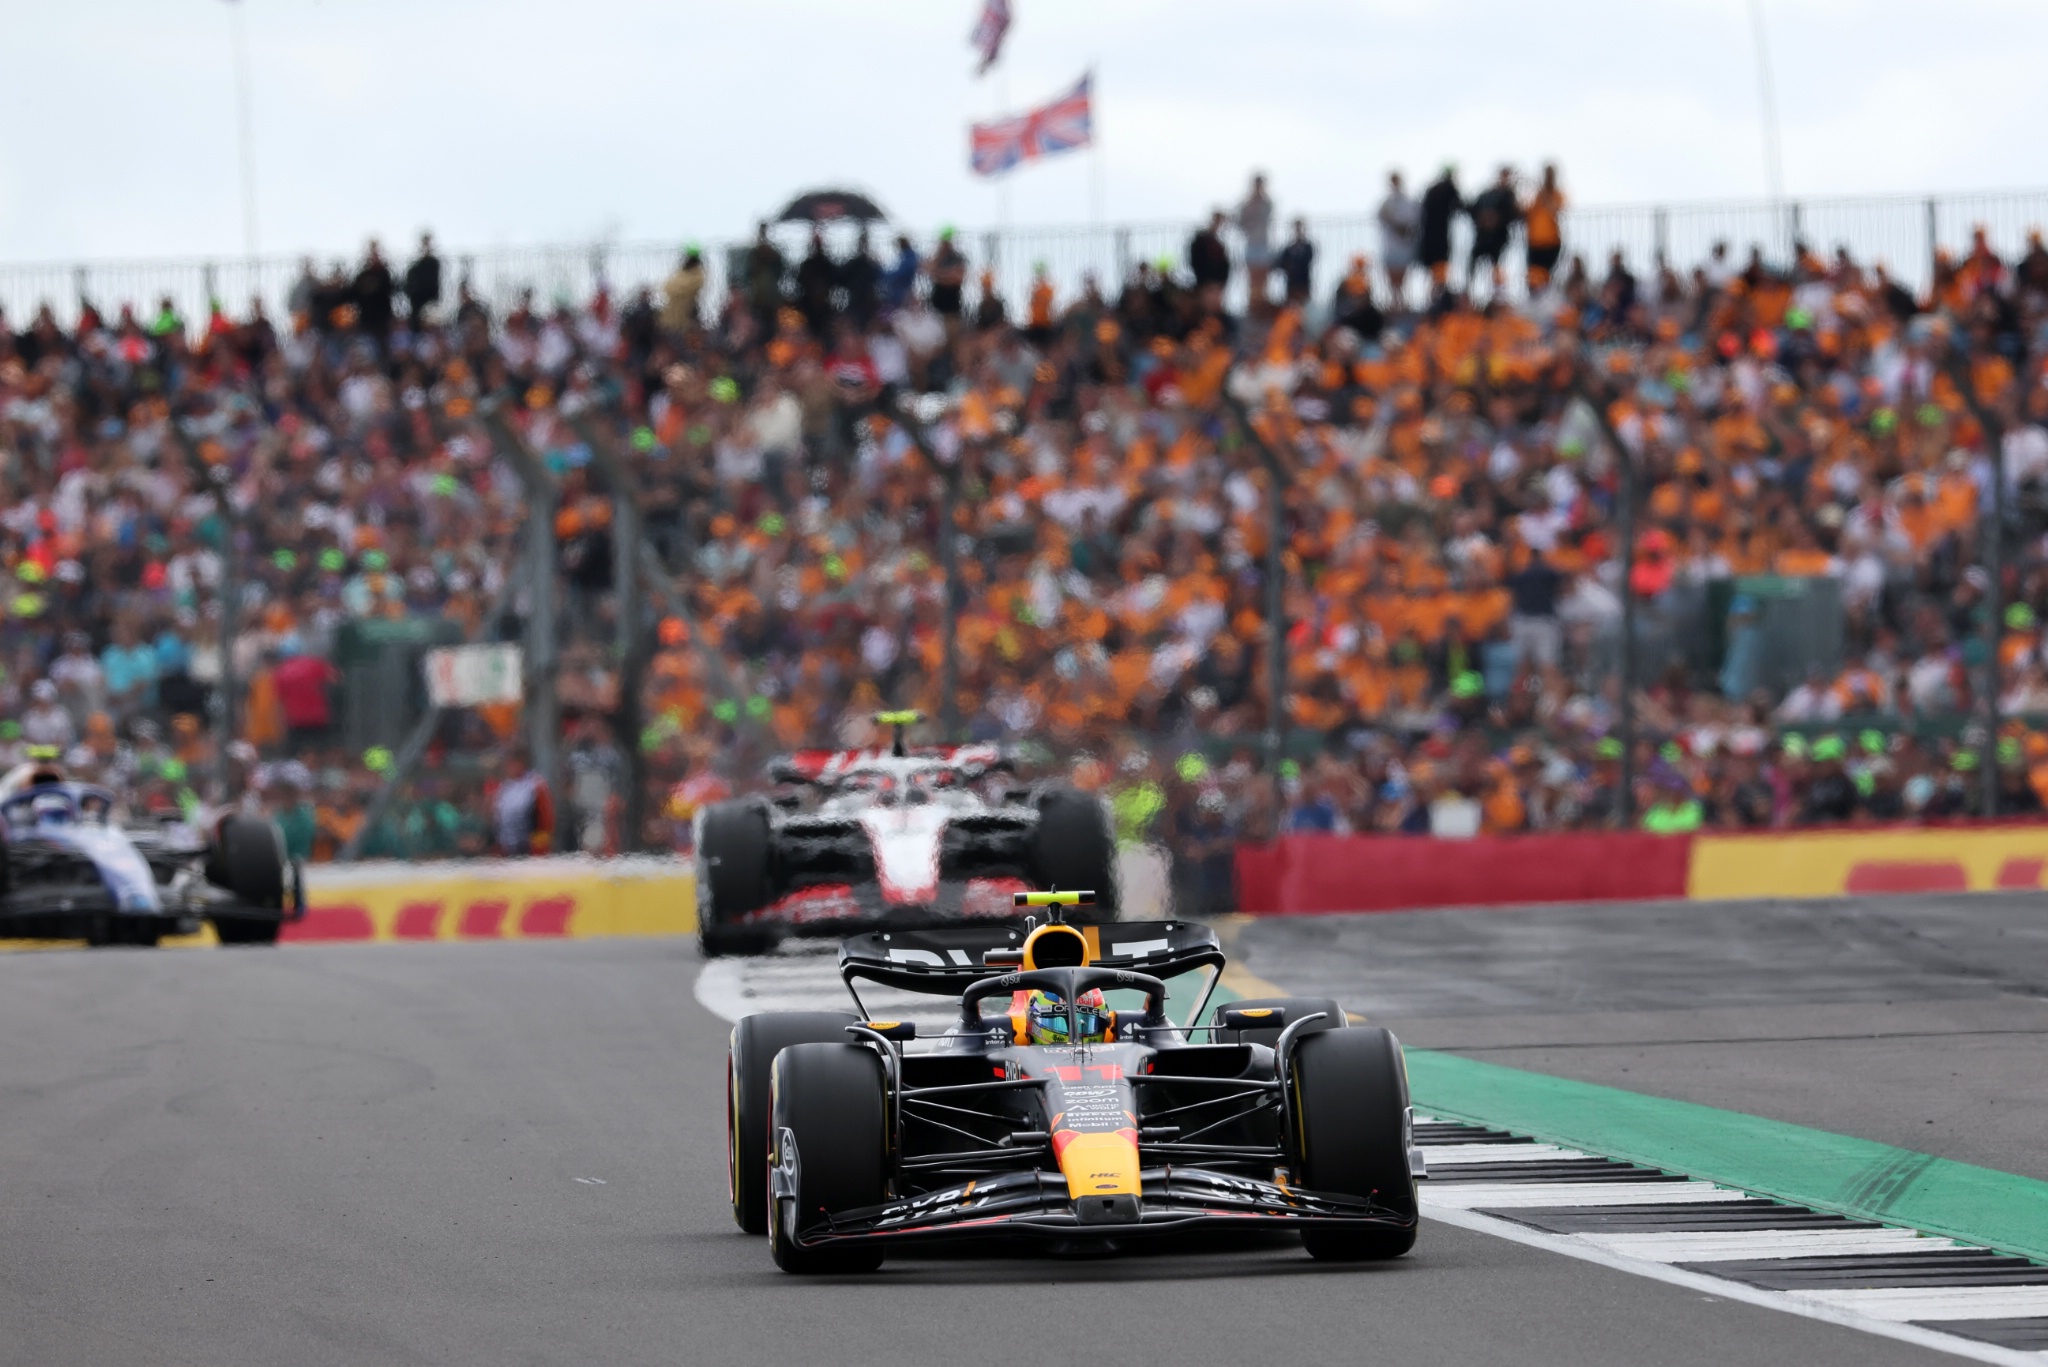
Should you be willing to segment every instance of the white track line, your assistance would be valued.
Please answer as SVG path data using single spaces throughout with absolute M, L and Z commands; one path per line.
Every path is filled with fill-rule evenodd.
M 1581 1232 L 1572 1236 L 1628 1256 L 1663 1263 L 1692 1263 L 1811 1257 L 1908 1254 L 1961 1248 L 1955 1241 L 1899 1229 L 1770 1229 L 1682 1232 Z
M 1513 1162 L 1551 1162 L 1590 1158 L 1595 1156 L 1582 1151 L 1547 1143 L 1472 1143 L 1421 1146 L 1430 1167 Z
M 2042 1367 L 2048 1356 L 1985 1344 L 1901 1322 L 1867 1309 L 1820 1299 L 1813 1293 L 1791 1293 L 1768 1291 L 1701 1273 L 1612 1252 L 1575 1236 L 1539 1231 L 1470 1210 L 1436 1206 L 1428 1212 L 1431 1219 L 1722 1298 L 1839 1325 L 2001 1367 Z M 1830 1293 L 1884 1295 L 1895 1293 Z
M 1784 1293 L 1883 1320 L 1968 1320 L 2048 1317 L 2048 1285 L 2009 1285 L 1822 1290 Z
M 1438 1187 L 1425 1183 L 1419 1187 L 1423 1209 L 1590 1207 L 1620 1205 L 1705 1203 L 1747 1199 L 1749 1194 L 1710 1183 L 1694 1181 L 1616 1182 L 1528 1182 L 1518 1183 L 1462 1182 Z

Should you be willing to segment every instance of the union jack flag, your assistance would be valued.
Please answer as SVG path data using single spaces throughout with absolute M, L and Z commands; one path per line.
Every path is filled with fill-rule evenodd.
M 1092 73 L 1083 77 L 1073 88 L 1042 106 L 1021 114 L 970 126 L 970 165 L 976 175 L 994 176 L 1027 161 L 1092 144 Z
M 986 0 L 970 41 L 982 56 L 976 71 L 977 76 L 985 74 L 998 58 L 1003 40 L 1011 23 L 1011 13 L 1008 0 Z

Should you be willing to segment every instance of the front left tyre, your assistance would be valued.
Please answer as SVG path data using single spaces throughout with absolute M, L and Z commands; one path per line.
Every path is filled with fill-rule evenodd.
M 845 1027 L 858 1019 L 848 1012 L 768 1012 L 743 1017 L 731 1031 L 727 1075 L 727 1127 L 729 1190 L 735 1222 L 749 1235 L 767 1233 L 767 1156 L 771 1143 L 771 1069 L 779 1052 L 794 1045 L 846 1041 Z
M 772 1071 L 771 1165 L 775 1168 L 768 1206 L 769 1241 L 774 1262 L 787 1273 L 810 1274 L 873 1272 L 885 1256 L 880 1244 L 804 1247 L 796 1242 L 797 1233 L 818 1223 L 830 1214 L 880 1205 L 884 1198 L 886 1155 L 885 1086 L 881 1063 L 872 1050 L 850 1043 L 797 1044 L 780 1052 Z

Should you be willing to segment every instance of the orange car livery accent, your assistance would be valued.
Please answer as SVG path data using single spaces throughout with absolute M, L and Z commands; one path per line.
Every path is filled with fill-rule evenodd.
M 1070 1198 L 1097 1195 L 1140 1194 L 1137 1129 L 1127 1127 L 1107 1132 L 1079 1133 L 1070 1129 L 1057 1129 L 1052 1137 L 1055 1154 L 1068 1184 Z

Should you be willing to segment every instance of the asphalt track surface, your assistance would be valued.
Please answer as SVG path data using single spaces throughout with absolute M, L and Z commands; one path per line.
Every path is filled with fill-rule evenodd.
M 903 1258 L 872 1277 L 811 1281 L 786 1277 L 729 1222 L 723 1176 L 722 1066 L 726 1027 L 694 1001 L 695 950 L 681 942 L 582 941 L 305 947 L 189 953 L 109 951 L 0 956 L 0 1364 L 955 1363 L 969 1357 L 1228 1363 L 1851 1364 L 1953 1361 L 1918 1347 L 1727 1300 L 1435 1223 L 1408 1259 L 1366 1269 L 1319 1266 L 1288 1245 L 1082 1260 L 1042 1257 Z M 1586 909 L 1305 919 L 1240 927 L 1235 935 L 1250 970 L 1301 991 L 1329 989 L 1418 1044 L 1748 1110 L 2039 1175 L 2041 1160 L 2020 1138 L 2048 1109 L 2037 1046 L 2048 1021 L 2042 936 L 2024 900 L 1886 902 L 1884 928 L 1846 949 L 1813 909 L 1781 908 L 1707 926 L 1728 909 Z

